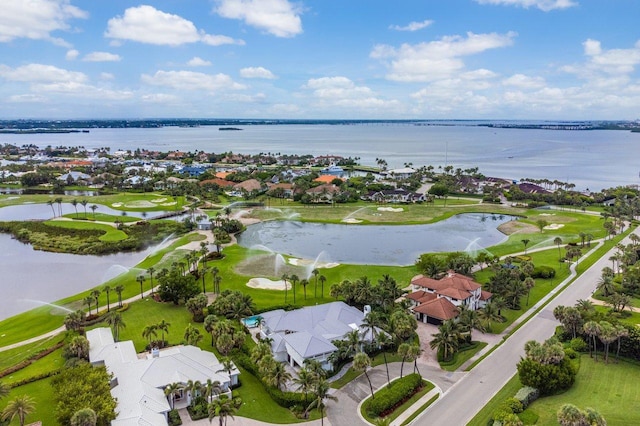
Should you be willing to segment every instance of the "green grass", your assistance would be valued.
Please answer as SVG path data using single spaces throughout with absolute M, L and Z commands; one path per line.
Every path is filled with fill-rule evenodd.
M 354 370 L 353 368 L 349 368 L 345 374 L 341 377 L 335 381 L 331 382 L 330 387 L 337 389 L 341 388 L 362 374 L 362 372 Z M 377 353 L 371 360 L 371 366 L 373 367 L 384 364 L 384 357 L 382 353 Z M 401 362 L 402 358 L 398 356 L 396 352 L 387 352 L 387 363 L 397 362 Z M 405 361 L 405 366 L 412 364 Z
M 36 353 L 53 346 L 58 342 L 62 340 L 62 336 L 56 336 L 47 338 L 33 343 L 6 351 L 0 352 L 0 371 L 3 371 L 10 367 L 19 363 Z
M 453 362 L 445 363 L 440 363 L 442 369 L 448 371 L 455 371 L 463 364 L 486 346 L 489 344 L 486 342 L 473 342 L 473 344 L 465 349 L 455 353 Z
M 632 312 L 625 309 L 625 311 L 620 313 L 613 312 L 611 308 L 606 306 L 599 306 L 595 305 L 595 310 L 604 314 L 608 317 L 613 319 L 614 318 L 618 320 L 622 323 L 632 325 L 636 325 L 640 324 L 640 312 Z
M 99 239 L 106 242 L 115 242 L 127 239 L 128 237 L 126 233 L 114 227 L 109 225 L 84 221 L 65 221 L 56 220 L 52 221 L 46 221 L 45 224 L 49 226 L 69 229 L 84 230 L 96 230 L 103 231 L 104 235 L 100 236 Z
M 47 378 L 42 380 L 18 387 L 11 390 L 8 396 L 0 401 L 0 411 L 6 406 L 8 402 L 19 396 L 27 395 L 33 399 L 35 404 L 35 411 L 26 418 L 26 425 L 41 420 L 43 425 L 57 425 L 54 412 L 55 405 L 54 400 L 54 390 L 51 385 L 51 378 Z M 17 418 L 9 424 L 13 426 L 19 425 Z
M 98 204 L 105 205 L 115 210 L 127 211 L 125 210 L 145 211 L 149 212 L 154 211 L 165 211 L 178 210 L 188 203 L 184 196 L 180 196 L 175 199 L 173 197 L 156 192 L 152 193 L 119 193 L 87 197 L 56 194 L 37 194 L 21 195 L 17 198 L 10 199 L 12 195 L 0 195 L 0 204 L 4 206 L 23 204 L 27 202 L 32 203 L 42 203 L 59 198 L 65 203 L 69 203 L 75 199 L 79 203 L 83 200 L 88 200 L 87 211 L 87 217 L 92 215 L 89 205 Z M 78 206 L 78 216 L 84 216 L 84 208 L 80 203 Z M 168 203 L 176 201 L 177 204 L 169 206 L 162 206 L 163 203 Z M 167 199 L 163 202 L 155 203 L 153 202 L 163 198 Z M 57 209 L 57 203 L 54 203 L 54 209 Z M 140 207 L 140 205 L 149 205 L 149 207 Z M 96 214 L 101 211 L 98 207 Z M 120 207 L 117 203 L 121 203 Z M 75 216 L 75 209 L 73 213 Z
M 503 387 L 484 407 L 480 412 L 478 412 L 468 424 L 468 426 L 486 426 L 491 418 L 492 414 L 505 399 L 514 396 L 518 390 L 522 387 L 522 385 L 517 374 L 515 374 Z
M 420 407 L 405 420 L 401 425 L 402 426 L 408 425 L 425 410 L 436 401 L 439 399 L 440 395 L 438 394 L 433 396 L 430 400 Z
M 114 223 L 117 221 L 128 223 L 137 222 L 141 220 L 140 218 L 131 216 L 113 215 L 102 213 L 98 213 L 98 209 L 96 212 L 88 212 L 85 219 L 84 211 L 77 216 L 75 213 L 71 214 L 66 214 L 62 216 L 74 220 L 82 220 L 92 222 L 105 222 Z
M 528 409 L 539 416 L 538 425 L 557 425 L 556 413 L 561 406 L 566 403 L 571 403 L 582 409 L 589 407 L 596 409 L 606 420 L 609 426 L 640 424 L 640 411 L 634 409 L 640 399 L 640 386 L 638 386 L 638 365 L 623 361 L 617 364 L 611 363 L 605 365 L 602 361 L 596 362 L 587 355 L 583 355 L 581 359 L 580 368 L 574 385 L 567 391 L 558 395 L 541 398 L 533 403 Z
M 63 349 L 61 348 L 37 361 L 25 368 L 3 378 L 2 381 L 7 384 L 12 384 L 20 381 L 21 380 L 37 376 L 54 371 L 62 367 L 65 362 L 64 358 L 62 357 Z

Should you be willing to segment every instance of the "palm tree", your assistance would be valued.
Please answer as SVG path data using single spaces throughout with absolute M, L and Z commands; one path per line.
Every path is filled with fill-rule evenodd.
M 221 398 L 214 399 L 208 406 L 209 419 L 210 423 L 217 416 L 219 420 L 219 426 L 226 426 L 227 417 L 235 418 L 232 416 L 235 414 L 242 404 L 242 400 L 237 397 L 230 400 L 225 394 L 219 397 Z
M 62 216 L 62 210 L 61 206 L 63 201 L 64 200 L 60 197 L 57 198 L 53 201 L 58 204 L 58 216 Z
M 369 383 L 372 399 L 376 398 L 375 397 L 373 390 L 372 384 L 367 372 L 368 369 L 371 365 L 371 359 L 366 353 L 362 352 L 358 352 L 355 356 L 353 360 L 352 368 L 356 371 L 360 371 L 364 373 Z
M 309 405 L 305 410 L 306 416 L 308 416 L 309 411 L 316 408 L 320 411 L 321 417 L 321 426 L 324 425 L 323 421 L 326 407 L 325 400 L 329 399 L 337 402 L 338 398 L 334 396 L 329 394 L 330 386 L 324 378 L 319 378 L 316 382 L 313 390 L 313 394 L 315 398 Z
M 419 344 L 412 344 L 409 349 L 408 354 L 408 358 L 409 356 L 412 360 L 413 358 L 414 366 L 414 373 L 416 373 L 420 374 L 419 369 L 418 371 L 417 361 L 419 358 L 422 352 L 422 350 Z
M 163 319 L 157 324 L 156 325 L 156 329 L 160 331 L 161 333 L 161 338 L 164 346 L 164 344 L 165 338 L 164 340 L 165 331 L 168 335 L 169 326 L 170 328 L 171 324 Z
M 321 298 L 323 298 L 324 283 L 325 283 L 327 279 L 326 278 L 324 275 L 320 275 L 318 278 L 321 284 Z
M 122 300 L 122 294 L 125 289 L 124 285 L 119 285 L 115 287 L 114 288 L 113 290 L 117 293 L 118 297 L 118 304 L 121 309 L 123 307 Z
M 406 360 L 410 350 L 410 345 L 407 343 L 403 343 L 398 346 L 397 351 L 398 356 L 400 356 L 402 360 L 401 363 L 400 378 L 404 377 L 403 376 L 403 369 L 405 360 Z
M 139 275 L 136 277 L 136 281 L 140 284 L 140 293 L 141 299 L 144 299 L 143 288 L 143 284 L 146 280 L 147 279 L 143 276 L 145 275 Z
M 152 297 L 154 295 L 154 291 L 153 276 L 156 271 L 154 267 L 151 267 L 147 269 L 147 271 L 150 277 L 150 281 L 151 293 Z
M 207 379 L 207 382 L 202 386 L 205 390 L 205 397 L 208 402 L 213 401 L 214 397 L 219 395 L 222 393 L 222 389 L 221 385 L 219 381 L 212 381 L 211 379 Z
M 208 315 L 204 318 L 204 327 L 206 332 L 210 334 L 211 334 L 211 345 L 213 348 L 214 344 L 214 332 L 215 328 L 214 327 L 217 322 L 217 316 L 212 314 Z
M 85 220 L 87 216 L 87 212 L 86 207 L 88 203 L 89 202 L 85 199 L 84 199 L 79 203 L 81 203 L 84 209 L 84 214 Z
M 34 400 L 30 397 L 26 395 L 22 395 L 24 396 L 17 397 L 13 400 L 9 402 L 2 412 L 2 420 L 8 420 L 10 421 L 17 417 L 21 426 L 24 426 L 26 418 L 30 414 L 35 410 Z
M 151 348 L 152 339 L 153 337 L 157 337 L 157 325 L 154 324 L 145 326 L 142 332 L 142 337 L 147 339 L 149 343 L 149 348 Z
M 69 343 L 68 348 L 70 353 L 74 355 L 77 358 L 88 360 L 89 356 L 89 342 L 84 336 L 78 335 L 73 337 Z
M 90 408 L 81 409 L 74 413 L 70 420 L 71 426 L 96 426 L 97 422 L 97 416 L 94 410 Z
M 604 296 L 607 297 L 614 293 L 615 289 L 612 276 L 603 274 L 599 280 L 597 284 L 597 288 L 602 291 Z
M 390 344 L 391 343 L 391 339 L 387 333 L 380 333 L 378 336 L 378 343 L 382 351 L 386 372 L 388 384 L 390 385 L 390 380 L 389 369 L 386 354 L 386 349 L 385 351 L 386 346 Z
M 598 337 L 604 345 L 605 351 L 604 359 L 605 363 L 608 363 L 609 347 L 612 342 L 617 339 L 617 335 L 615 327 L 610 323 L 606 321 L 600 321 L 600 331 Z
M 219 275 L 215 275 L 213 280 L 214 286 L 214 293 L 218 295 L 220 294 L 220 284 L 222 280 L 222 277 Z
M 80 330 L 80 329 L 85 318 L 85 313 L 81 310 L 77 310 L 68 314 L 67 314 L 64 320 L 64 324 L 67 330 L 72 330 L 76 331 Z M 1 398 L 1 393 L 0 396 Z
M 174 408 L 175 395 L 179 395 L 179 393 L 182 388 L 180 384 L 178 383 L 171 383 L 164 388 L 164 394 L 169 397 L 170 406 L 173 411 Z
M 460 308 L 459 314 L 457 318 L 458 324 L 462 330 L 468 333 L 468 340 L 470 344 L 472 341 L 472 330 L 475 328 L 483 333 L 486 331 L 479 317 L 478 311 L 470 309 L 463 304 Z
M 71 203 L 73 206 L 76 212 L 76 219 L 78 216 L 77 205 L 78 203 L 76 199 L 73 199 L 71 202 Z
M 302 279 L 300 283 L 303 286 L 304 300 L 306 300 L 306 288 L 309 283 L 310 282 L 306 279 Z
M 439 332 L 432 335 L 433 338 L 430 344 L 431 349 L 436 349 L 438 353 L 442 352 L 444 361 L 449 360 L 451 355 L 457 351 L 459 344 L 459 333 L 455 323 L 451 320 L 447 320 L 438 327 Z
M 296 302 L 296 284 L 299 280 L 299 277 L 295 274 L 294 274 L 289 277 L 292 285 L 293 301 L 294 305 Z
M 290 373 L 286 369 L 285 364 L 278 362 L 274 364 L 272 369 L 268 371 L 265 377 L 265 380 L 267 384 L 280 390 L 281 390 L 292 377 Z
M 592 349 L 595 356 L 595 361 L 597 361 L 597 355 L 596 338 L 600 333 L 600 326 L 597 322 L 593 321 L 587 321 L 583 326 L 583 331 L 590 337 L 589 342 L 590 358 L 592 355 Z
M 526 256 L 527 252 L 527 246 L 530 241 L 529 239 L 522 239 L 521 242 L 523 243 L 524 247 L 524 253 Z
M 47 202 L 47 206 L 48 204 L 52 209 L 54 217 L 54 218 L 56 217 L 55 208 L 54 210 L 53 205 L 54 201 L 52 200 L 48 200 Z
M 203 266 L 200 273 L 201 274 L 202 282 L 202 286 L 203 294 L 206 294 L 205 279 L 206 275 L 209 271 L 209 268 L 203 265 Z
M 624 337 L 628 337 L 629 335 L 629 330 L 622 325 L 619 324 L 615 326 L 617 342 L 616 358 L 616 362 L 618 362 L 620 349 L 621 347 L 621 338 Z
M 298 371 L 298 377 L 294 379 L 294 383 L 298 385 L 297 390 L 301 391 L 304 395 L 304 401 L 305 407 L 307 404 L 307 397 L 314 384 L 316 379 L 315 374 L 308 369 L 304 367 Z
M 96 303 L 96 315 L 98 314 L 99 304 L 99 296 L 101 292 L 99 289 L 93 289 L 90 294 L 94 299 Z
M 487 331 L 492 332 L 492 322 L 502 322 L 502 316 L 498 312 L 495 302 L 491 301 L 486 304 L 484 308 L 480 309 L 477 311 L 479 319 L 483 322 L 483 325 Z
M 530 291 L 535 285 L 535 281 L 532 277 L 528 276 L 524 279 L 523 283 L 525 286 L 527 290 L 527 294 L 526 305 L 527 307 L 529 303 L 529 299 Z
M 88 306 L 88 310 L 89 316 L 91 313 L 91 308 L 93 304 L 94 300 L 93 296 L 89 295 L 83 299 L 83 304 Z
M 192 406 L 196 403 L 195 402 L 196 398 L 201 395 L 203 388 L 203 386 L 201 382 L 197 380 L 196 381 L 190 380 L 187 383 L 186 388 L 189 392 L 190 394 L 190 398 L 189 405 Z
M 284 273 L 281 278 L 284 283 L 285 293 L 285 306 L 287 303 L 287 296 L 288 288 L 287 281 L 289 278 L 288 274 Z
M 110 291 L 112 290 L 110 286 L 109 285 L 105 285 L 102 289 L 103 292 L 106 293 L 107 303 L 107 312 L 110 312 Z
M 559 237 L 557 237 L 552 241 L 557 245 L 558 249 L 559 259 L 561 259 L 561 246 L 563 242 L 561 238 Z
M 95 212 L 98 208 L 98 206 L 94 204 L 89 207 L 92 211 L 92 214 L 95 221 Z
M 557 420 L 560 425 L 565 426 L 569 426 L 580 425 L 584 424 L 584 416 L 581 410 L 574 405 L 569 403 L 565 403 L 558 411 L 557 414 Z
M 124 322 L 120 313 L 115 311 L 109 315 L 106 320 L 107 324 L 112 327 L 115 341 L 119 341 L 119 333 L 121 329 L 126 328 L 126 324 Z
M 315 278 L 314 294 L 314 298 L 317 298 L 317 287 L 318 283 L 319 271 L 317 268 L 314 268 L 311 273 Z

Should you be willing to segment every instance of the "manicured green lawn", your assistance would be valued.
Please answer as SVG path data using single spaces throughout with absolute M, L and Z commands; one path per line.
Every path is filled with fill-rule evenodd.
M 635 409 L 640 398 L 640 387 L 637 380 L 640 376 L 640 366 L 628 362 L 610 363 L 606 365 L 601 361 L 595 362 L 587 355 L 583 355 L 575 384 L 567 391 L 558 395 L 542 398 L 533 403 L 529 409 L 539 416 L 538 425 L 557 425 L 556 412 L 564 403 L 571 403 L 582 409 L 589 407 L 596 409 L 606 420 L 608 425 L 612 426 L 621 425 L 635 425 L 640 424 L 640 411 Z
M 55 407 L 54 398 L 54 390 L 51 385 L 51 378 L 47 378 L 42 380 L 25 385 L 12 389 L 7 397 L 3 398 L 0 402 L 0 413 L 4 408 L 8 402 L 19 396 L 27 395 L 33 399 L 35 404 L 35 411 L 26 418 L 26 425 L 41 420 L 43 425 L 58 425 L 54 412 Z M 9 424 L 12 426 L 19 425 L 18 419 L 16 418 Z
M 2 381 L 7 384 L 12 384 L 20 381 L 21 380 L 41 375 L 42 374 L 51 372 L 60 368 L 64 365 L 65 361 L 62 355 L 64 349 L 60 348 L 30 365 L 29 366 L 3 378 Z
M 0 352 L 0 372 L 26 359 L 35 353 L 39 352 L 52 346 L 63 339 L 62 335 L 47 338 L 33 343 L 6 351 Z
M 514 396 L 518 390 L 522 387 L 522 385 L 517 374 L 515 374 L 496 394 L 484 407 L 468 424 L 468 426 L 487 426 L 492 416 L 492 414 L 505 399 Z
M 82 213 L 77 217 L 75 213 L 71 214 L 66 214 L 62 217 L 69 218 L 75 220 L 84 220 L 91 222 L 93 221 L 98 222 L 107 222 L 114 223 L 117 221 L 128 223 L 137 222 L 141 220 L 140 218 L 131 216 L 113 215 L 103 213 L 99 213 L 97 209 L 96 212 L 89 211 L 85 219 L 84 213 Z
M 91 221 L 64 221 L 57 220 L 53 221 L 48 221 L 44 223 L 49 226 L 71 229 L 88 230 L 99 230 L 104 232 L 104 235 L 100 236 L 100 241 L 113 242 L 124 240 L 128 238 L 126 233 L 112 226 L 104 224 L 89 222 Z
M 33 194 L 16 196 L 6 195 L 0 195 L 0 204 L 4 206 L 23 204 L 26 202 L 33 203 L 43 203 L 60 198 L 63 203 L 69 203 L 75 199 L 78 203 L 78 212 L 79 216 L 84 216 L 84 207 L 79 203 L 83 200 L 87 200 L 87 217 L 92 215 L 89 205 L 98 204 L 105 205 L 115 210 L 156 211 L 167 211 L 178 210 L 188 203 L 183 196 L 173 197 L 155 192 L 153 193 L 118 193 L 106 195 L 100 195 L 88 197 L 54 194 Z M 56 209 L 57 203 L 53 205 Z M 75 215 L 75 208 L 72 213 Z M 96 213 L 100 212 L 99 208 Z M 67 206 L 64 207 L 68 210 Z
M 454 357 L 454 362 L 446 364 L 441 363 L 441 368 L 447 371 L 455 371 L 463 364 L 486 346 L 489 343 L 483 342 L 474 342 L 474 345 L 456 353 Z

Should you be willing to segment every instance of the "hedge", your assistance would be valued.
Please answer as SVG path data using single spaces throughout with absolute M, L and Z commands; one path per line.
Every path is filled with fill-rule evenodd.
M 386 411 L 394 407 L 409 395 L 413 394 L 415 390 L 422 386 L 423 382 L 422 378 L 418 373 L 413 373 L 392 382 L 390 386 L 384 387 L 375 394 L 375 398 L 368 399 L 367 410 L 371 417 L 378 417 Z
M 10 367 L 0 372 L 0 378 L 1 378 L 14 373 L 30 365 L 36 361 L 50 354 L 56 350 L 64 346 L 64 341 L 61 341 L 50 347 L 42 350 L 32 355 L 26 359 L 21 362 Z
M 538 278 L 545 279 L 554 278 L 556 274 L 556 273 L 555 269 L 549 266 L 543 265 L 539 266 L 534 267 L 534 269 L 532 273 L 532 278 Z

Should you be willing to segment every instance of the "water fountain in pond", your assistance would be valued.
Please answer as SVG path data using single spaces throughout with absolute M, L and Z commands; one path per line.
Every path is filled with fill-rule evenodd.
M 548 238 L 528 248 L 528 251 L 530 251 L 537 248 L 546 247 L 551 247 L 554 241 L 554 238 Z
M 480 245 L 478 242 L 481 238 L 475 238 L 475 239 L 469 242 L 463 251 L 468 254 L 474 258 L 481 252 L 484 252 L 491 256 L 493 256 L 493 254 L 488 250 Z
M 73 312 L 72 310 L 62 306 L 51 303 L 38 300 L 28 299 L 21 299 L 17 301 L 19 302 L 23 302 L 41 305 L 42 306 L 49 306 L 63 311 L 67 313 L 69 313 Z
M 126 267 L 122 265 L 111 265 L 103 275 L 102 280 L 103 283 L 111 280 L 121 275 L 131 271 L 138 271 L 142 273 L 146 272 L 146 270 L 141 268 L 131 267 Z
M 287 263 L 284 257 L 279 253 L 275 253 L 273 250 L 266 246 L 261 244 L 255 244 L 250 247 L 250 250 L 255 250 L 264 251 L 269 253 L 269 258 L 273 257 L 273 276 L 280 276 L 283 270 L 283 268 Z
M 314 261 L 305 266 L 305 277 L 303 278 L 310 279 L 314 270 L 320 265 L 329 263 L 329 259 L 328 255 L 325 251 L 321 251 L 316 257 Z
M 363 207 L 362 207 L 352 212 L 345 216 L 342 220 L 342 222 L 352 222 L 357 220 L 353 218 L 353 214 L 354 215 L 361 211 L 370 208 L 367 206 Z
M 173 233 L 163 239 L 159 244 L 154 247 L 153 248 L 149 255 L 153 255 L 154 254 L 160 250 L 166 247 L 167 243 L 171 241 L 174 236 L 174 233 Z

